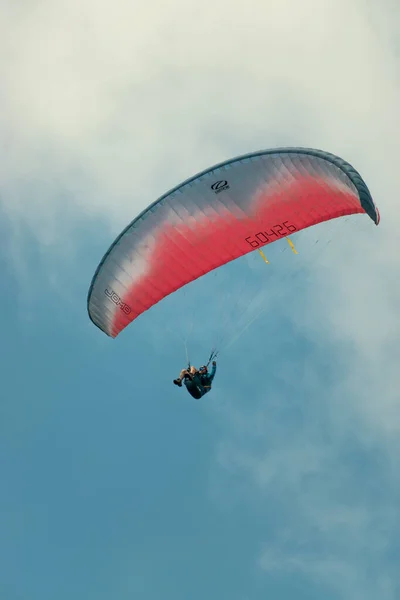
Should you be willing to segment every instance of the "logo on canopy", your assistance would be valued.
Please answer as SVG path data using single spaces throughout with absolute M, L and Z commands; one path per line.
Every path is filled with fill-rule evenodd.
M 225 190 L 229 189 L 229 185 L 227 181 L 225 180 L 221 180 L 216 182 L 211 185 L 211 189 L 217 194 Z

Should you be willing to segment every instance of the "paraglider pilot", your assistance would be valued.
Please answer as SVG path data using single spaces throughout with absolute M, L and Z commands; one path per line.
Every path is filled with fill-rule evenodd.
M 193 365 L 188 369 L 183 369 L 178 378 L 173 381 L 174 384 L 180 387 L 182 386 L 182 380 L 188 391 L 195 399 L 199 399 L 211 390 L 212 382 L 216 372 L 216 362 L 214 359 L 210 373 L 206 365 L 197 370 Z

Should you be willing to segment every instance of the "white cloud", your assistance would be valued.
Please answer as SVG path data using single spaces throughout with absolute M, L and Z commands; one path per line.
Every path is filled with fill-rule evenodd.
M 374 172 L 388 162 L 396 149 L 392 133 L 399 98 L 395 79 L 396 71 L 390 49 L 383 41 L 383 31 L 372 27 L 374 16 L 363 10 L 363 2 L 305 1 L 300 4 L 291 0 L 266 2 L 255 0 L 235 8 L 225 0 L 199 6 L 196 2 L 170 2 L 131 3 L 121 0 L 110 9 L 109 2 L 89 0 L 78 2 L 44 1 L 17 10 L 11 1 L 3 10 L 2 35 L 4 50 L 0 67 L 3 82 L 2 119 L 5 141 L 3 179 L 14 188 L 39 178 L 42 183 L 55 180 L 60 189 L 70 191 L 68 200 L 84 210 L 104 213 L 121 225 L 158 194 L 198 170 L 235 153 L 278 144 L 320 145 L 354 161 L 365 172 L 378 192 Z M 48 214 L 49 206 L 56 201 L 53 187 L 45 205 L 34 206 Z M 12 194 L 2 202 L 16 205 Z M 24 211 L 32 204 L 25 200 Z

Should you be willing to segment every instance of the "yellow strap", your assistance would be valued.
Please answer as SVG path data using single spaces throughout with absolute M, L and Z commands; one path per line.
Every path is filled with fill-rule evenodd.
M 259 252 L 262 257 L 267 264 L 270 264 L 268 260 L 264 254 L 262 250 L 259 249 Z
M 294 254 L 298 254 L 298 253 L 295 248 L 293 243 L 288 237 L 286 238 Z

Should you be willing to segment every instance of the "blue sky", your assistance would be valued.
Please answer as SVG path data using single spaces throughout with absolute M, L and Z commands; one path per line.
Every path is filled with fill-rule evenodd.
M 399 597 L 400 482 L 397 465 L 400 424 L 398 369 L 400 354 L 397 174 L 399 85 L 397 44 L 399 9 L 394 3 L 311 1 L 250 2 L 237 10 L 220 0 L 210 10 L 190 2 L 115 3 L 112 13 L 105 1 L 3 2 L 1 9 L 1 71 L 0 275 L 2 281 L 0 431 L 0 595 L 3 600 L 104 599 L 258 599 L 394 600 Z M 205 167 L 240 153 L 281 145 L 312 146 L 337 153 L 358 168 L 369 186 L 383 217 L 379 227 L 358 218 L 316 229 L 296 241 L 299 255 L 268 248 L 269 266 L 255 254 L 165 300 L 112 341 L 89 323 L 85 297 L 95 268 L 113 238 L 143 208 L 168 189 Z M 202 361 L 219 332 L 226 340 L 212 392 L 199 403 L 171 384 L 186 358 L 181 337 L 187 333 L 192 362 Z M 266 311 L 231 346 L 241 308 L 234 295 L 246 303 L 255 297 L 248 319 L 264 306 Z M 227 305 L 231 313 L 226 328 L 221 319 Z

